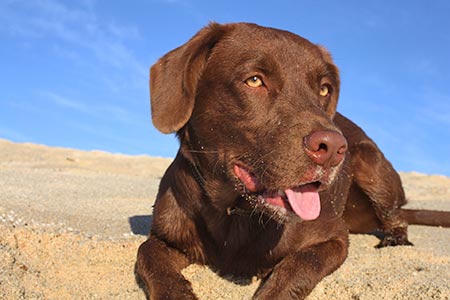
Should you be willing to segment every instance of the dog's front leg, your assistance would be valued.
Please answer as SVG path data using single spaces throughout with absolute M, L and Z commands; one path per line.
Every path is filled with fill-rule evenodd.
M 394 169 L 392 165 L 384 156 L 375 144 L 371 141 L 365 141 L 357 144 L 351 150 L 353 156 L 352 161 L 352 171 L 354 174 L 355 181 L 370 199 L 372 205 L 381 225 L 384 236 L 377 247 L 393 246 L 400 245 L 413 245 L 408 239 L 407 232 L 408 223 L 401 215 L 399 207 L 406 204 L 405 195 L 400 176 Z
M 304 299 L 323 278 L 337 269 L 344 261 L 347 255 L 348 249 L 348 240 L 346 236 L 339 239 L 334 239 L 302 250 L 285 257 L 273 270 L 264 283 L 258 290 L 253 297 L 254 300 L 297 300 Z
M 151 234 L 147 241 L 139 247 L 137 261 L 137 270 L 140 277 L 144 282 L 148 290 L 150 299 L 153 300 L 167 299 L 176 300 L 192 300 L 197 299 L 192 290 L 190 282 L 186 280 L 180 272 L 185 267 L 189 264 L 187 257 L 176 249 L 170 247 L 164 242 Z

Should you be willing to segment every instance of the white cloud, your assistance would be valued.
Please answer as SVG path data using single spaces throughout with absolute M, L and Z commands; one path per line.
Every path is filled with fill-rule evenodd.
M 76 100 L 70 98 L 53 92 L 48 91 L 40 93 L 41 97 L 45 98 L 55 105 L 63 108 L 68 109 L 74 112 L 79 113 L 101 120 L 109 120 L 120 123 L 129 125 L 140 126 L 144 126 L 146 125 L 139 122 L 137 116 L 126 109 L 122 107 L 116 105 L 108 104 L 98 104 L 98 102 L 92 101 L 88 102 L 96 104 L 88 104 L 84 101 Z
M 131 27 L 121 26 L 116 23 L 114 21 L 107 24 L 107 27 L 108 31 L 116 37 L 122 39 L 142 39 L 141 33 L 140 32 L 137 27 Z
M 97 61 L 106 66 L 115 68 L 122 72 L 131 72 L 130 84 L 134 84 L 137 77 L 143 81 L 147 79 L 147 66 L 142 64 L 126 45 L 125 40 L 142 39 L 138 27 L 122 25 L 114 21 L 104 21 L 94 11 L 90 2 L 84 5 L 78 1 L 61 3 L 53 0 L 41 0 L 39 1 L 8 1 L 0 3 L 0 32 L 5 32 L 10 35 L 30 39 L 39 39 L 50 38 L 50 48 L 58 53 L 77 53 L 73 50 L 77 47 L 89 51 Z
M 78 131 L 81 131 L 85 133 L 100 139 L 103 140 L 113 141 L 114 142 L 123 145 L 132 145 L 136 142 L 134 140 L 123 136 L 124 135 L 118 135 L 113 132 L 110 128 L 99 127 L 98 125 L 94 126 L 95 125 L 78 122 L 70 121 L 70 120 L 66 122 L 66 125 Z
M 439 123 L 443 124 L 446 132 L 449 132 L 445 129 L 450 125 L 450 96 L 446 94 L 439 91 L 433 90 L 428 90 L 421 95 L 421 104 L 418 108 L 417 114 L 424 122 L 435 125 Z
M 87 114 L 94 114 L 94 110 L 85 104 L 81 102 L 72 100 L 52 92 L 45 92 L 41 94 L 52 102 L 57 105 L 63 107 L 82 113 Z
M 22 133 L 12 129 L 3 127 L 0 127 L 0 138 L 2 138 L 14 141 L 19 142 L 31 141 L 31 139 L 27 136 Z

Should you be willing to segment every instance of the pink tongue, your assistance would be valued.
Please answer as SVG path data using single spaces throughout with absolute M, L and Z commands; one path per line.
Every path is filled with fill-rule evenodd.
M 308 184 L 297 188 L 293 189 L 295 190 L 289 189 L 285 190 L 286 195 L 289 203 L 293 210 L 298 216 L 304 220 L 313 220 L 319 217 L 321 208 L 320 203 L 320 198 L 316 187 L 312 184 Z

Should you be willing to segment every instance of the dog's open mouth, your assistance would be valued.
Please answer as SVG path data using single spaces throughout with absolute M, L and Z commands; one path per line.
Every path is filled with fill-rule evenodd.
M 266 205 L 272 206 L 276 209 L 290 211 L 294 212 L 297 216 L 306 221 L 310 220 L 314 220 L 319 217 L 321 209 L 319 191 L 319 186 L 322 184 L 318 181 L 308 183 L 287 189 L 271 190 L 264 189 L 259 180 L 245 169 L 237 165 L 234 165 L 234 172 L 236 176 L 242 183 L 247 191 L 251 193 L 256 193 L 260 195 L 259 199 L 265 202 Z

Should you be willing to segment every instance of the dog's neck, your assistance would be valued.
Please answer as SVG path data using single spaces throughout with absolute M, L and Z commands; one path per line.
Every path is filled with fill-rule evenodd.
M 192 176 L 197 184 L 200 188 L 204 196 L 209 197 L 210 193 L 208 191 L 208 183 L 204 175 L 201 171 L 200 164 L 198 161 L 196 154 L 202 152 L 202 150 L 198 150 L 194 148 L 190 138 L 191 134 L 192 134 L 187 126 L 180 130 L 177 134 L 180 140 L 181 146 L 179 152 L 189 166 Z M 226 208 L 226 213 L 229 217 L 233 215 L 248 216 L 252 214 L 252 210 L 242 208 L 235 205 L 233 205 Z
M 204 195 L 207 196 L 209 195 L 207 188 L 207 185 L 206 180 L 199 168 L 199 167 L 195 162 L 195 158 L 191 156 L 193 155 L 187 155 L 189 156 L 183 155 L 185 159 L 189 166 L 192 176 L 195 180 Z M 251 214 L 251 210 L 245 209 L 235 206 L 234 206 L 227 207 L 226 212 L 227 216 L 236 215 L 247 216 Z M 187 148 L 188 153 L 192 153 L 191 149 Z M 181 152 L 185 152 L 187 151 L 183 151 Z
M 193 177 L 202 190 L 202 192 L 206 195 L 208 195 L 206 187 L 206 181 L 201 172 L 196 164 L 189 160 L 187 160 Z M 226 211 L 227 215 L 231 216 L 232 215 L 249 215 L 250 212 L 251 211 L 234 206 L 232 207 L 227 207 Z
M 199 185 L 204 193 L 207 194 L 206 187 L 206 182 L 204 178 L 197 165 L 188 159 L 187 160 L 193 176 L 198 185 Z

